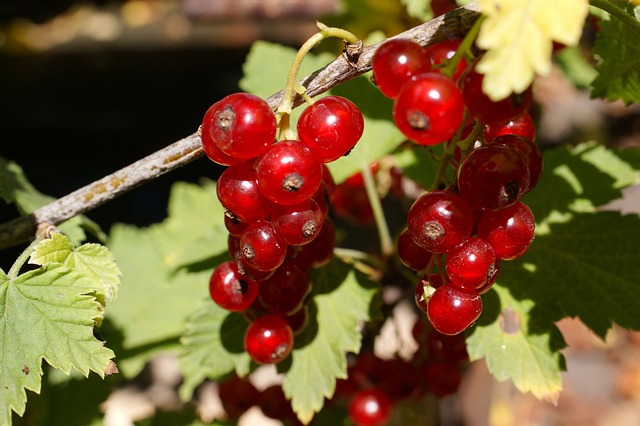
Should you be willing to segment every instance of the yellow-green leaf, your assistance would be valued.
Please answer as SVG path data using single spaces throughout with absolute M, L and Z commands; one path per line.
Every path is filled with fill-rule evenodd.
M 513 93 L 521 93 L 531 84 L 536 73 L 542 75 L 548 74 L 551 68 L 552 42 L 556 41 L 568 46 L 572 46 L 578 43 L 587 13 L 589 4 L 587 0 L 478 0 L 478 5 L 486 18 L 482 24 L 477 40 L 478 47 L 487 51 L 476 67 L 485 76 L 482 90 L 494 100 L 501 100 Z

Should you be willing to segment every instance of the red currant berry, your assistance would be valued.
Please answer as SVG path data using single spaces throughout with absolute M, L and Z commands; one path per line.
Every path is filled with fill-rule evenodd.
M 446 191 L 434 191 L 420 196 L 412 205 L 407 216 L 407 226 L 412 237 L 417 244 L 426 250 L 435 253 L 445 253 L 463 242 L 470 236 L 474 222 L 473 214 L 466 202 L 456 194 Z
M 484 213 L 481 217 L 478 226 L 478 235 L 492 245 L 498 259 L 509 260 L 515 259 L 523 255 L 529 248 L 534 238 L 535 226 L 535 221 L 533 213 L 527 205 L 519 201 L 513 205 L 501 210 Z
M 291 351 L 293 346 L 293 333 L 287 322 L 278 316 L 274 315 L 267 315 L 255 319 L 246 330 L 244 338 L 244 346 L 246 351 L 254 362 L 261 364 L 274 364 L 278 363 L 287 357 Z
M 256 166 L 258 183 L 264 196 L 275 203 L 289 205 L 300 203 L 307 199 L 311 198 L 321 184 L 322 174 L 322 164 L 314 153 L 300 141 L 294 140 L 285 140 L 273 144 L 259 159 Z
M 497 136 L 491 143 L 494 144 L 507 146 L 517 152 L 523 160 L 526 165 L 529 172 L 529 184 L 526 193 L 533 189 L 537 184 L 542 175 L 543 167 L 543 157 L 537 145 L 530 139 L 521 136 L 510 134 Z
M 408 229 L 404 228 L 400 234 L 397 241 L 397 251 L 399 259 L 406 267 L 415 271 L 419 271 L 425 268 L 431 259 L 432 253 L 426 250 L 417 244 L 411 236 Z
M 289 260 L 284 262 L 281 266 L 277 268 L 274 274 L 269 278 L 260 282 L 259 287 L 259 297 L 263 305 L 269 312 L 286 315 L 291 314 L 299 310 L 302 306 L 306 296 L 311 292 L 311 280 L 308 270 L 300 268 L 294 262 Z
M 333 221 L 328 217 L 325 218 L 319 234 L 314 240 L 307 244 L 300 246 L 289 248 L 289 254 L 301 268 L 318 268 L 328 263 L 332 258 L 335 245 L 335 226 Z
M 440 64 L 445 65 L 454 56 L 462 41 L 462 39 L 452 39 L 448 40 L 445 40 L 426 47 L 425 50 L 430 59 L 435 72 L 439 72 L 439 68 L 437 68 Z M 452 77 L 454 81 L 459 78 L 467 67 L 467 62 L 463 59 L 458 62 L 456 70 Z
M 210 114 L 204 114 L 208 121 L 203 122 L 202 132 L 208 132 L 213 142 L 222 152 L 231 157 L 241 159 L 253 158 L 265 152 L 274 141 L 277 123 L 271 108 L 263 99 L 248 93 L 234 93 L 215 103 Z
M 235 217 L 231 214 L 224 214 L 224 221 L 225 227 L 230 234 L 236 237 L 241 238 L 242 234 L 248 225 Z
M 202 146 L 205 154 L 209 159 L 218 164 L 228 166 L 244 161 L 244 160 L 232 157 L 226 154 L 219 149 L 212 139 L 209 131 L 204 131 L 205 123 L 210 123 L 212 114 L 215 110 L 215 104 L 209 108 L 206 113 L 203 120 L 203 124 L 200 129 Z
M 260 220 L 266 219 L 271 203 L 262 194 L 259 188 L 257 180 L 257 175 L 253 161 L 245 161 L 228 167 L 220 176 L 217 183 L 216 190 L 218 199 L 225 209 L 228 216 L 233 219 L 237 219 L 248 224 Z
M 526 110 L 524 113 L 504 123 L 485 127 L 483 134 L 485 141 L 490 142 L 499 136 L 510 134 L 522 136 L 533 141 L 536 135 L 535 126 L 533 119 L 529 113 Z
M 290 403 L 286 398 L 281 385 L 272 385 L 260 392 L 259 405 L 264 415 L 272 419 L 279 420 L 289 419 L 295 416 Z
M 355 226 L 371 226 L 374 222 L 374 214 L 364 185 L 355 185 L 347 181 L 336 186 L 331 206 L 332 211 L 335 216 Z
M 506 146 L 495 144 L 488 144 L 474 149 L 462 162 L 458 170 L 458 187 L 460 196 L 464 199 L 473 210 L 484 212 L 496 210 L 507 207 L 517 202 L 527 190 L 529 185 L 529 172 L 521 156 L 514 150 Z
M 240 274 L 234 261 L 226 261 L 217 266 L 214 270 L 210 278 L 209 285 L 209 290 L 211 298 L 216 304 L 224 309 L 231 311 L 243 311 L 253 303 L 258 294 L 258 283 Z
M 364 128 L 364 119 L 357 106 L 347 99 L 339 96 L 326 96 L 316 101 L 302 111 L 297 123 L 297 130 L 300 140 L 319 156 L 320 160 L 325 163 L 334 161 L 348 153 L 356 144 L 362 135 Z
M 449 395 L 454 394 L 458 389 L 462 380 L 462 376 L 457 363 L 446 360 L 427 364 L 426 369 L 426 386 L 428 391 L 439 398 Z
M 234 375 L 231 379 L 220 382 L 218 386 L 219 396 L 223 407 L 228 417 L 236 419 L 254 405 L 258 399 L 259 393 L 255 386 L 245 378 L 240 378 Z
M 416 285 L 415 294 L 415 302 L 419 309 L 426 313 L 427 311 L 427 301 L 429 296 L 428 287 L 435 289 L 440 287 L 445 284 L 440 274 L 430 274 L 427 279 L 421 279 L 419 283 Z M 425 290 L 428 292 L 425 294 Z
M 427 315 L 434 328 L 439 332 L 446 335 L 455 335 L 464 331 L 476 321 L 482 312 L 482 299 L 477 293 L 464 291 L 457 288 L 451 285 L 445 285 L 436 289 L 427 302 Z
M 250 266 L 245 259 L 240 246 L 240 237 L 236 237 L 229 233 L 228 238 L 228 251 L 232 258 L 235 262 L 239 273 L 243 276 L 255 281 L 261 281 L 271 276 L 276 270 L 264 271 L 260 271 Z
M 452 285 L 468 291 L 474 291 L 485 284 L 493 272 L 496 256 L 492 247 L 487 241 L 477 237 L 471 237 L 460 245 L 449 251 L 446 260 L 446 272 Z
M 494 101 L 487 95 L 483 92 L 482 87 L 484 75 L 479 73 L 473 67 L 466 70 L 465 74 L 461 78 L 462 95 L 466 106 L 470 113 L 478 120 L 490 126 L 498 125 L 514 119 L 525 112 L 530 106 L 532 99 L 532 88 L 530 86 L 521 93 L 514 93 L 502 100 L 498 101 Z
M 455 134 L 463 119 L 464 105 L 460 91 L 454 82 L 441 74 L 431 72 L 416 76 L 410 81 L 406 83 L 396 97 L 393 107 L 393 119 L 400 131 L 408 138 L 421 145 L 433 145 L 448 140 Z
M 312 199 L 308 199 L 299 204 L 291 205 L 276 205 L 272 211 L 272 224 L 277 234 L 289 245 L 300 245 L 309 243 L 318 235 L 322 226 L 324 218 L 323 213 L 317 203 Z
M 348 413 L 355 426 L 382 426 L 387 423 L 391 415 L 392 407 L 391 402 L 387 396 L 381 391 L 377 389 L 363 389 L 354 394 L 348 405 Z
M 420 45 L 413 41 L 405 39 L 392 39 L 386 41 L 377 49 L 372 58 L 372 68 L 373 80 L 383 94 L 390 98 L 394 98 L 399 92 L 404 84 L 414 76 L 431 70 L 431 62 L 424 50 Z
M 496 281 L 499 275 L 500 265 L 499 260 L 496 261 L 491 271 L 491 273 L 486 282 L 486 283 L 476 289 L 476 292 L 481 295 L 485 293 L 490 290 L 490 289 Z
M 240 250 L 243 257 L 243 262 L 260 271 L 272 271 L 282 264 L 285 258 L 287 250 L 287 244 L 278 236 L 269 222 L 263 221 L 259 221 L 249 225 L 243 234 L 240 240 Z

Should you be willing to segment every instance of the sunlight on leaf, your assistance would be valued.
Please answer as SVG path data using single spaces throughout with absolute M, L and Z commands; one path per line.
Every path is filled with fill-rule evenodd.
M 531 84 L 536 73 L 542 75 L 548 74 L 551 68 L 551 57 L 553 40 L 571 47 L 577 44 L 581 36 L 583 24 L 588 12 L 588 0 L 478 0 L 478 4 L 483 14 L 487 16 L 481 27 L 477 40 L 478 47 L 487 50 L 477 66 L 478 71 L 485 75 L 482 90 L 494 100 L 501 100 L 513 93 L 521 93 Z

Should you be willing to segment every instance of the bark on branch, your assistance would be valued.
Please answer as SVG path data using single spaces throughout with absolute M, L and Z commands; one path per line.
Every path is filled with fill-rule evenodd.
M 36 210 L 30 214 L 0 225 L 0 250 L 9 247 L 26 242 L 34 237 L 39 226 L 46 224 L 57 225 L 71 218 L 102 205 L 126 192 L 177 168 L 187 164 L 203 155 L 200 137 L 194 133 L 140 160 Z M 430 45 L 449 38 L 463 37 L 469 30 L 479 15 L 478 7 L 474 2 L 390 38 L 404 38 L 413 40 L 424 46 Z M 333 87 L 371 70 L 371 58 L 381 43 L 365 46 L 356 63 L 347 61 L 346 55 L 342 55 L 326 66 L 303 79 L 302 84 L 306 89 L 306 93 L 312 97 L 325 92 Z M 283 92 L 281 91 L 265 99 L 275 112 L 282 99 Z M 302 100 L 298 97 L 294 103 L 296 107 Z

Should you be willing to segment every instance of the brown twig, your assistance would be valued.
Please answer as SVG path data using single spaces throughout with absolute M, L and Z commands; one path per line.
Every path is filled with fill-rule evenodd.
M 187 164 L 203 155 L 200 138 L 196 132 L 188 136 L 101 179 L 71 193 L 26 215 L 0 225 L 0 250 L 9 247 L 26 242 L 33 238 L 39 225 L 45 223 L 57 225 L 73 217 L 93 209 L 131 190 L 170 171 Z M 478 8 L 475 2 L 392 37 L 411 39 L 424 46 L 430 45 L 451 38 L 463 37 L 479 16 Z M 381 43 L 364 47 L 355 63 L 349 62 L 347 55 L 342 55 L 326 66 L 302 80 L 307 95 L 312 97 L 323 93 L 336 86 L 371 70 L 371 58 Z M 275 112 L 282 99 L 283 90 L 265 99 Z M 299 96 L 294 102 L 295 107 L 304 101 Z

